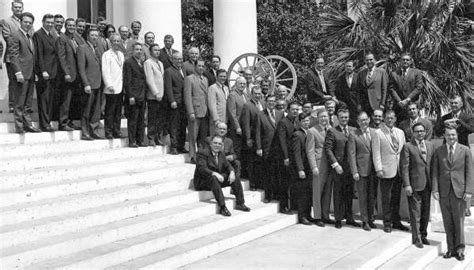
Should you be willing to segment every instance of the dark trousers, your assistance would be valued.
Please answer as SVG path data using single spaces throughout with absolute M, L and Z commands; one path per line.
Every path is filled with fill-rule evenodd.
M 192 121 L 188 120 L 189 145 L 189 154 L 191 158 L 195 158 L 197 149 L 203 148 L 205 145 L 205 140 L 208 135 L 209 128 L 208 125 L 209 121 L 208 117 L 203 117 L 201 118 L 196 118 Z
M 401 219 L 399 214 L 400 204 L 401 189 L 402 185 L 401 179 L 398 175 L 393 178 L 383 178 L 379 179 L 380 183 L 382 204 L 383 220 L 384 226 L 390 226 L 394 223 L 399 223 Z
M 344 173 L 340 175 L 336 173 L 335 169 L 331 169 L 329 177 L 333 178 L 334 188 L 333 187 L 334 197 L 334 212 L 336 220 L 341 220 L 345 218 L 348 220 L 353 220 L 352 213 L 353 186 L 353 184 L 350 174 L 345 173 L 349 170 L 344 169 Z
M 53 79 L 43 80 L 45 79 L 40 78 L 36 85 L 37 93 L 38 112 L 39 120 L 39 125 L 41 129 L 43 129 L 51 126 L 50 124 L 53 111 L 53 104 L 54 90 L 55 80 Z
M 100 101 L 101 93 L 100 89 L 92 89 L 90 94 L 83 93 L 83 107 L 81 119 L 81 127 L 82 135 L 90 135 L 96 133 L 99 126 L 101 110 L 100 112 L 101 99 Z
M 302 179 L 296 178 L 291 186 L 292 192 L 295 198 L 296 207 L 298 212 L 298 217 L 300 221 L 303 218 L 309 218 L 311 214 L 310 215 L 312 203 L 312 175 L 310 172 L 306 172 L 306 178 Z
M 281 158 L 277 158 L 275 164 L 276 164 L 276 168 L 275 172 L 276 174 L 273 180 L 275 189 L 274 191 L 275 199 L 280 202 L 280 209 L 282 210 L 289 207 L 289 187 L 291 174 L 290 173 L 290 166 L 284 166 L 283 159 Z
M 9 80 L 8 87 L 8 95 L 9 101 L 8 99 L 9 106 L 10 108 L 14 108 L 15 104 L 15 92 L 18 87 L 16 84 L 17 84 L 16 79 L 16 75 L 15 77 L 14 72 L 12 64 L 7 62 L 6 65 L 7 75 Z
M 420 191 L 413 191 L 412 196 L 407 196 L 409 207 L 410 221 L 412 233 L 412 243 L 415 243 L 417 241 L 421 241 L 421 238 L 427 238 L 427 228 L 429 220 L 430 212 L 430 198 L 431 192 L 429 188 L 425 188 L 424 190 Z
M 105 103 L 104 126 L 105 136 L 109 136 L 112 135 L 116 136 L 121 134 L 121 119 L 123 99 L 123 93 L 117 94 L 105 94 L 106 103 Z
M 268 156 L 267 154 L 266 158 L 264 153 L 263 165 L 264 167 L 262 170 L 263 187 L 265 192 L 265 197 L 266 199 L 271 200 L 276 197 L 275 196 L 275 192 L 277 189 L 276 185 L 276 181 L 273 181 L 276 175 L 275 171 L 276 169 L 276 160 L 272 157 Z
M 235 181 L 231 184 L 227 176 L 222 183 L 218 181 L 215 176 L 211 176 L 207 178 L 201 178 L 197 184 L 195 181 L 195 190 L 211 190 L 217 202 L 217 205 L 221 207 L 225 205 L 225 199 L 222 191 L 222 187 L 232 186 L 231 187 L 236 198 L 236 204 L 243 204 L 244 202 L 243 190 L 242 185 L 240 180 L 236 177 Z
M 166 113 L 164 109 L 165 105 L 163 101 L 153 100 L 147 100 L 148 113 L 147 114 L 148 121 L 147 132 L 147 137 L 149 142 L 154 141 L 155 143 L 159 143 L 160 136 L 164 130 L 164 124 L 166 120 Z
M 464 252 L 465 245 L 464 234 L 464 225 L 466 202 L 461 198 L 457 198 L 451 185 L 448 197 L 440 197 L 440 205 L 443 221 L 444 228 L 446 233 L 447 245 L 448 251 L 454 252 L 459 251 Z
M 336 173 L 334 169 L 328 168 L 329 172 L 327 175 L 319 175 L 319 179 L 322 191 L 321 200 L 321 218 L 324 219 L 329 219 L 330 208 L 331 202 L 334 186 L 334 177 L 331 176 L 331 174 Z M 319 217 L 315 216 L 315 218 L 319 219 Z
M 228 134 L 227 136 L 233 141 L 233 145 L 234 151 L 238 158 L 241 162 L 242 168 L 244 168 L 243 172 L 242 177 L 247 178 L 248 178 L 247 170 L 246 169 L 248 166 L 248 160 L 242 156 L 242 145 L 243 141 L 242 136 L 237 134 L 235 129 L 229 129 Z
M 263 158 L 256 154 L 256 150 L 253 146 L 252 148 L 244 147 L 244 151 L 243 158 L 241 159 L 246 159 L 247 167 L 242 169 L 247 171 L 250 187 L 255 188 L 263 188 L 263 177 L 262 168 Z
M 32 99 L 34 90 L 34 76 L 32 79 L 26 80 L 22 83 L 18 83 L 16 80 L 12 81 L 15 88 L 15 90 L 11 92 L 14 94 L 13 101 L 15 125 L 16 130 L 19 131 L 23 130 L 24 126 L 32 126 L 31 120 L 32 122 L 31 117 L 26 110 L 26 106 L 28 103 L 28 101 Z
M 73 93 L 78 89 L 78 84 L 75 82 L 69 82 L 61 81 L 58 85 L 58 92 L 60 100 L 59 111 L 59 128 L 64 128 L 69 125 L 71 121 L 70 118 L 70 110 Z
M 129 144 L 143 144 L 144 142 L 145 129 L 144 120 L 145 111 L 146 105 L 145 101 L 135 101 L 134 105 L 127 104 L 128 109 L 127 120 L 127 126 L 128 132 Z
M 170 137 L 171 149 L 184 150 L 185 143 L 186 137 L 186 130 L 187 120 L 186 115 L 185 108 L 183 104 L 178 104 L 177 109 L 170 109 Z
M 360 181 L 356 181 L 356 185 L 358 192 L 359 205 L 361 216 L 361 220 L 364 222 L 375 221 L 374 214 L 374 210 L 377 194 L 377 190 L 378 178 L 371 175 L 367 176 L 361 176 L 359 180 Z

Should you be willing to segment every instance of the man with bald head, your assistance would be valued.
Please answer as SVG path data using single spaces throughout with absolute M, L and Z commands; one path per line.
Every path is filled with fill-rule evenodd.
M 287 87 L 283 85 L 279 85 L 276 90 L 276 96 L 277 100 L 287 100 L 288 91 Z
M 235 84 L 235 89 L 229 95 L 227 102 L 227 109 L 229 117 L 229 136 L 234 142 L 235 149 L 238 156 L 240 157 L 242 144 L 242 128 L 240 124 L 240 118 L 243 108 L 245 104 L 249 100 L 249 96 L 245 94 L 246 80 L 242 77 L 237 77 Z
M 388 76 L 384 69 L 375 66 L 376 61 L 375 57 L 373 53 L 367 53 L 365 56 L 365 62 L 367 67 L 358 73 L 357 82 L 358 96 L 357 103 L 359 107 L 358 112 L 363 110 L 371 114 L 374 110 L 379 109 L 384 110 L 387 96 L 388 82 Z
M 192 74 L 196 73 L 196 65 L 200 55 L 199 49 L 196 47 L 191 47 L 188 52 L 188 61 L 187 59 L 184 63 L 183 61 L 183 68 L 184 76 L 186 77 Z
M 121 39 L 120 49 L 124 54 L 126 59 L 131 57 L 133 53 L 133 49 L 132 46 L 135 42 L 135 40 L 129 38 L 129 29 L 127 26 L 123 25 L 118 28 Z

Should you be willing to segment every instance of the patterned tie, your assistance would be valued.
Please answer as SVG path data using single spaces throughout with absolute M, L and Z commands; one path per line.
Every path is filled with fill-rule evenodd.
M 348 137 L 349 135 L 349 131 L 348 133 L 347 127 L 345 127 L 343 128 L 345 136 Z
M 370 149 L 371 143 L 371 139 L 369 130 L 367 128 L 367 130 L 364 135 L 366 140 L 367 144 L 369 147 Z
M 426 146 L 424 142 L 425 141 L 420 141 L 419 144 L 420 150 L 422 157 L 425 162 L 427 161 L 427 151 Z
M 332 128 L 334 125 L 333 116 L 328 117 L 330 118 L 329 123 Z
M 451 145 L 450 144 L 449 149 L 448 159 L 451 165 L 453 162 L 454 149 L 453 145 Z
M 368 70 L 367 77 L 367 83 L 371 82 L 372 76 L 372 71 L 370 70 Z
M 390 131 L 390 134 L 394 148 L 395 151 L 397 152 L 399 148 L 399 143 L 398 139 L 395 134 L 393 130 L 393 127 Z
M 323 93 L 327 93 L 327 89 L 326 88 L 324 76 L 322 71 L 318 71 L 318 75 L 321 83 Z
M 275 125 L 276 123 L 275 119 L 274 110 L 270 110 L 270 113 L 269 113 L 272 124 Z

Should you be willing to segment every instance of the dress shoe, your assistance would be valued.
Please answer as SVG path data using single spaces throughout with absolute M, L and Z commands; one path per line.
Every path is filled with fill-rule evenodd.
M 377 227 L 374 223 L 373 221 L 369 221 L 368 224 L 371 229 L 376 229 Z
M 85 140 L 90 141 L 95 140 L 89 135 L 82 135 L 81 138 L 81 140 Z
M 463 261 L 465 258 L 465 256 L 462 251 L 458 251 L 455 255 L 456 259 L 459 261 Z
M 354 227 L 361 227 L 361 225 L 356 222 L 356 221 L 352 219 L 350 220 L 346 220 L 346 224 L 349 225 L 353 226 Z
M 220 206 L 219 214 L 223 215 L 224 216 L 231 216 L 231 214 L 227 208 L 226 206 L 222 206 L 221 208 Z
M 154 140 L 149 140 L 148 142 L 148 146 L 152 147 L 156 147 L 156 144 Z
M 255 187 L 250 187 L 250 191 L 257 191 L 257 188 Z
M 444 259 L 448 259 L 456 256 L 456 254 L 454 252 L 448 251 L 444 254 L 443 253 L 443 257 Z
M 413 244 L 418 248 L 423 248 L 424 247 L 420 240 L 416 240 Z
M 335 224 L 335 221 L 330 219 L 322 219 L 322 221 L 326 224 Z
M 17 128 L 15 132 L 19 134 L 24 134 L 25 132 L 25 131 L 22 127 L 21 129 Z
M 196 164 L 196 161 L 194 157 L 190 159 L 190 163 L 192 164 Z
M 469 208 L 467 210 L 466 208 L 465 215 L 467 217 L 471 216 L 471 212 Z
M 174 155 L 178 155 L 179 154 L 177 150 L 178 149 L 172 148 L 171 147 L 170 152 L 169 154 Z
M 44 132 L 54 132 L 54 129 L 51 127 L 45 127 L 40 129 Z
M 114 139 L 114 138 L 111 134 L 107 134 L 106 136 L 105 134 L 105 138 L 109 140 Z
M 321 227 L 325 227 L 325 223 L 321 220 L 319 219 L 315 219 L 314 222 L 315 225 Z
M 32 114 L 34 112 L 31 108 L 27 108 L 26 111 L 27 113 Z
M 392 231 L 392 230 L 391 226 L 384 226 L 383 231 L 386 233 L 391 233 Z
M 74 129 L 68 126 L 62 126 L 64 127 L 59 127 L 59 129 L 57 130 L 62 131 L 73 131 Z
M 13 107 L 9 107 L 9 113 L 14 113 L 14 108 Z
M 81 127 L 79 126 L 77 126 L 72 123 L 71 123 L 67 125 L 75 130 L 81 130 Z
M 244 204 L 237 204 L 235 208 L 235 210 L 243 211 L 246 212 L 250 212 L 251 209 Z
M 268 198 L 264 198 L 263 202 L 266 204 L 270 203 L 271 201 L 272 200 Z
M 290 215 L 292 214 L 292 212 L 289 208 L 285 207 L 279 211 L 281 212 L 279 213 Z
M 303 217 L 301 219 L 300 217 L 299 223 L 305 225 L 312 225 L 312 224 L 307 218 Z
M 339 229 L 342 228 L 342 222 L 340 220 L 336 220 L 335 223 L 335 228 Z
M 371 229 L 369 225 L 367 224 L 369 223 L 363 222 L 362 227 L 363 230 L 367 231 L 371 231 Z
M 392 224 L 392 228 L 401 230 L 402 231 L 409 231 L 409 228 L 405 226 L 400 222 L 398 223 L 394 223 Z
M 185 154 L 190 152 L 185 149 L 178 149 L 179 154 L 180 153 L 181 153 Z
M 92 133 L 94 134 L 91 134 L 91 137 L 98 140 L 102 140 L 106 138 L 96 133 Z
M 148 147 L 148 145 L 142 142 L 141 143 L 137 143 L 138 146 L 141 147 Z
M 33 126 L 25 126 L 24 129 L 25 131 L 33 133 L 37 133 L 41 132 L 41 130 Z
M 426 237 L 422 237 L 421 240 L 422 244 L 426 245 L 430 245 L 429 239 L 428 241 Z
M 130 143 L 129 146 L 131 148 L 138 148 L 138 145 L 135 143 Z

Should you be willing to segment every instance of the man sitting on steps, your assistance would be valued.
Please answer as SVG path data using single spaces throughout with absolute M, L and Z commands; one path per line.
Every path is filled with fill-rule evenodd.
M 211 190 L 213 193 L 219 207 L 219 214 L 226 216 L 230 216 L 231 214 L 225 205 L 225 199 L 221 187 L 231 186 L 236 197 L 236 202 L 237 204 L 235 209 L 247 212 L 251 210 L 244 203 L 243 189 L 240 180 L 235 177 L 234 169 L 227 160 L 224 153 L 222 152 L 223 142 L 223 138 L 218 135 L 214 135 L 211 139 L 210 147 L 200 150 L 197 156 L 197 163 L 194 175 L 194 186 L 196 190 Z

